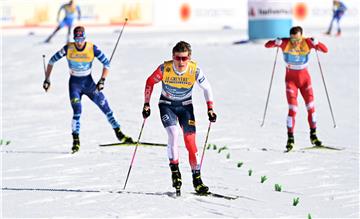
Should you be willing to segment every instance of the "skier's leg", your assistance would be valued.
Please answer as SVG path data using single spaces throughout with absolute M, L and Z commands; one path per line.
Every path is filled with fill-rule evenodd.
M 178 142 L 178 128 L 176 125 L 172 125 L 165 128 L 167 132 L 168 136 L 168 140 L 167 151 L 168 157 L 171 164 L 178 164 L 179 162 Z
M 320 146 L 322 145 L 322 143 L 318 138 L 316 134 L 316 117 L 314 101 L 313 89 L 312 88 L 310 75 L 306 71 L 304 75 L 304 84 L 300 89 L 300 91 L 304 99 L 308 113 L 308 121 L 310 129 L 310 140 L 313 145 Z
M 290 151 L 294 146 L 294 137 L 295 117 L 297 112 L 297 108 L 298 102 L 297 104 L 298 84 L 298 76 L 299 72 L 293 70 L 287 69 L 285 81 L 286 83 L 286 95 L 289 109 L 288 112 L 287 121 L 288 139 L 286 145 L 287 152 L 288 151 Z
M 296 116 L 298 103 L 297 102 L 298 89 L 295 83 L 289 81 L 289 82 L 286 83 L 286 93 L 289 110 L 288 109 L 287 124 L 288 133 L 292 133 L 294 132 L 295 124 L 295 118 Z
M 341 16 L 339 15 L 340 16 L 336 19 L 337 23 L 337 36 L 340 36 L 341 35 L 341 31 L 340 22 Z
M 71 42 L 70 41 L 71 32 L 72 28 L 72 25 L 69 25 L 68 28 L 67 39 L 67 43 Z
M 88 82 L 88 86 L 85 93 L 99 108 L 105 115 L 109 123 L 112 127 L 113 128 L 116 135 L 116 136 L 120 142 L 130 143 L 134 143 L 131 137 L 127 136 L 121 131 L 120 126 L 120 125 L 116 119 L 113 114 L 113 112 L 110 107 L 107 100 L 102 92 L 96 90 L 96 85 L 92 78 L 89 75 Z
M 194 188 L 197 193 L 204 194 L 209 191 L 209 187 L 204 184 L 201 177 L 200 166 L 200 161 L 196 144 L 196 136 L 195 117 L 193 111 L 193 104 L 182 106 L 178 112 L 179 122 L 183 130 L 184 135 L 184 139 L 185 145 L 189 155 L 189 162 L 191 167 L 193 180 L 193 184 Z
M 169 164 L 171 171 L 172 175 L 172 186 L 178 190 L 180 190 L 182 183 L 181 178 L 181 174 L 179 168 L 179 161 L 178 144 L 177 140 L 178 140 L 177 118 L 176 114 L 173 112 L 173 108 L 171 105 L 165 104 L 159 104 L 160 114 L 160 118 L 161 116 L 162 123 L 167 132 L 168 136 L 168 138 L 167 153 L 170 164 Z
M 326 34 L 330 35 L 331 33 L 332 28 L 334 20 L 335 20 L 335 17 L 333 16 L 330 23 L 328 30 L 326 33 Z
M 178 144 L 177 139 L 178 141 L 178 127 L 175 125 L 166 127 L 166 130 L 168 134 L 168 139 L 167 152 L 170 163 L 169 165 L 171 170 L 172 175 L 172 186 L 177 189 L 179 190 L 181 187 L 182 183 L 181 174 L 179 168 L 179 161 Z
M 72 109 L 73 109 L 72 126 L 73 145 L 72 150 L 73 152 L 77 152 L 79 150 L 80 146 L 79 134 L 80 130 L 80 118 L 82 110 L 81 99 L 82 94 L 81 91 L 81 87 L 79 84 L 75 83 L 70 79 L 69 84 L 69 93 L 71 105 Z
M 120 126 L 120 125 L 116 119 L 113 114 L 113 112 L 110 107 L 107 100 L 104 95 L 101 91 L 96 91 L 89 94 L 88 95 L 88 96 L 99 108 L 106 116 L 108 121 L 112 127 L 113 129 L 121 127 Z
M 58 27 L 57 25 L 57 27 L 53 32 L 45 41 L 47 43 L 49 43 L 52 38 L 61 28 L 60 24 Z

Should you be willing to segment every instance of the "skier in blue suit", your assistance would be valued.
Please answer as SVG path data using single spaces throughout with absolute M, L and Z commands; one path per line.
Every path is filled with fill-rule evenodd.
M 66 26 L 68 27 L 67 40 L 68 43 L 71 33 L 72 26 L 74 21 L 76 12 L 77 12 L 78 17 L 77 17 L 79 21 L 81 18 L 81 13 L 79 5 L 76 5 L 74 1 L 75 0 L 70 0 L 69 3 L 65 4 L 64 4 L 59 8 L 57 16 L 57 20 L 59 23 L 59 17 L 62 10 L 64 10 L 65 14 L 64 18 L 63 19 L 58 25 L 56 29 L 54 31 L 45 41 L 45 43 L 49 43 L 52 37 L 62 28 Z
M 347 8 L 343 2 L 339 0 L 334 0 L 333 3 L 333 14 L 332 19 L 330 23 L 330 25 L 326 34 L 329 35 L 331 34 L 332 26 L 333 26 L 333 22 L 336 20 L 338 29 L 337 30 L 337 34 L 335 35 L 340 36 L 341 34 L 340 21 L 342 17 L 347 9 Z
M 72 125 L 73 146 L 72 149 L 73 153 L 77 152 L 80 147 L 79 132 L 80 134 L 80 118 L 82 110 L 81 99 L 84 94 L 90 98 L 100 109 L 106 116 L 108 121 L 114 130 L 117 138 L 120 142 L 133 143 L 132 138 L 125 135 L 120 129 L 120 125 L 115 118 L 106 98 L 101 91 L 104 87 L 104 82 L 109 72 L 110 62 L 97 46 L 90 42 L 85 41 L 85 30 L 83 26 L 79 26 L 74 29 L 74 42 L 67 43 L 62 49 L 53 55 L 48 64 L 43 85 L 44 90 L 47 91 L 50 87 L 50 75 L 54 64 L 63 57 L 66 57 L 70 71 L 69 90 L 71 106 L 73 110 Z M 92 70 L 92 63 L 95 57 L 103 64 L 103 71 L 100 80 L 96 84 L 91 76 Z

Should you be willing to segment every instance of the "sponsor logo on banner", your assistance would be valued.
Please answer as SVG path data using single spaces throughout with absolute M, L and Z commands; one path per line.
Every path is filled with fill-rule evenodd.
M 185 3 L 186 4 L 181 5 L 180 10 L 180 17 L 182 21 L 186 21 L 189 20 L 189 19 L 191 15 L 191 9 L 190 5 Z
M 294 10 L 294 15 L 295 19 L 300 20 L 305 20 L 309 12 L 309 10 L 307 4 L 303 2 L 300 2 L 296 3 L 293 10 Z
M 257 20 L 268 19 L 289 18 L 293 17 L 292 16 L 292 11 L 291 4 L 280 2 L 274 1 L 270 3 L 272 4 L 264 4 L 264 1 L 249 1 L 248 10 L 248 15 L 250 20 L 254 20 L 259 19 Z

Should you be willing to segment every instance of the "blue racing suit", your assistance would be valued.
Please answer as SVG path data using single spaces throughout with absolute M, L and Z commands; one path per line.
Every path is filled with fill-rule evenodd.
M 81 100 L 83 94 L 89 97 L 101 110 L 106 116 L 109 123 L 111 124 L 112 128 L 120 128 L 120 125 L 115 118 L 103 93 L 96 89 L 96 85 L 91 75 L 92 65 L 93 60 L 95 56 L 106 68 L 109 68 L 109 61 L 106 57 L 97 47 L 97 46 L 87 41 L 84 48 L 80 50 L 76 48 L 75 43 L 69 43 L 51 57 L 48 65 L 52 65 L 66 55 L 70 71 L 69 88 L 69 93 L 71 104 L 73 110 L 72 129 L 72 134 L 79 134 L 80 130 L 80 118 L 82 109 Z

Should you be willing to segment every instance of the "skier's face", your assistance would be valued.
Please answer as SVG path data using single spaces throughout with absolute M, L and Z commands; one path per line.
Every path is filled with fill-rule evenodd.
M 181 72 L 182 72 L 187 69 L 187 65 L 190 59 L 190 57 L 188 53 L 188 51 L 184 52 L 176 52 L 173 54 L 173 58 L 174 64 L 177 70 Z
M 302 34 L 299 32 L 295 34 L 291 34 L 290 37 L 290 42 L 294 45 L 296 46 L 299 45 L 302 39 Z

